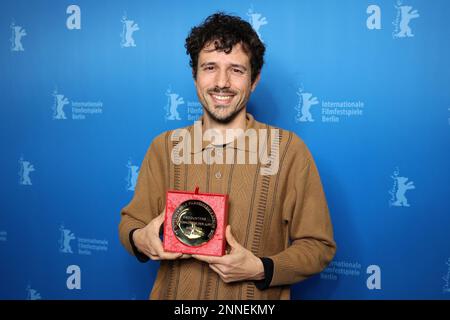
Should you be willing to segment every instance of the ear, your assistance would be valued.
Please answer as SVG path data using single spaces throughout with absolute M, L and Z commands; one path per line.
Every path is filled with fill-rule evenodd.
M 251 87 L 251 92 L 253 92 L 256 88 L 260 80 L 261 72 L 257 75 L 257 76 L 253 83 Z

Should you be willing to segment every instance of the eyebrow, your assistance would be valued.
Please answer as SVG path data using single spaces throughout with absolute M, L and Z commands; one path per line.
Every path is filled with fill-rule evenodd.
M 244 66 L 240 64 L 231 64 L 231 67 L 236 68 L 240 68 L 244 70 L 245 71 L 247 71 L 247 68 Z M 207 66 L 212 66 L 217 64 L 214 62 L 205 62 L 200 65 L 201 68 Z
M 244 70 L 245 71 L 247 71 L 247 68 L 245 66 L 238 64 L 231 64 L 232 67 L 236 68 L 240 68 Z
M 199 66 L 202 67 L 210 65 L 215 65 L 215 63 L 213 62 L 206 62 L 204 63 L 203 63 Z

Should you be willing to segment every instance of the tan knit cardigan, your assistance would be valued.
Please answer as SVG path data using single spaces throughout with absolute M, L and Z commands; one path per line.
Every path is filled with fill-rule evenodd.
M 193 259 L 161 261 L 150 299 L 290 299 L 290 285 L 303 280 L 323 270 L 334 256 L 336 248 L 328 207 L 316 165 L 305 143 L 294 133 L 279 129 L 279 148 L 273 148 L 267 143 L 269 151 L 278 152 L 279 168 L 275 175 L 262 175 L 260 170 L 263 165 L 259 162 L 255 164 L 174 164 L 171 159 L 172 148 L 179 142 L 171 141 L 172 131 L 164 132 L 154 139 L 141 165 L 134 196 L 129 204 L 122 209 L 119 230 L 120 240 L 129 252 L 133 253 L 129 238 L 130 230 L 143 227 L 164 210 L 166 190 L 193 190 L 198 185 L 200 192 L 225 193 L 229 195 L 229 221 L 234 236 L 238 242 L 258 257 L 270 257 L 274 263 L 273 277 L 269 288 L 264 290 L 257 289 L 252 281 L 225 283 L 206 263 Z M 260 129 L 272 129 L 275 128 L 256 121 L 251 114 L 247 114 L 247 128 Z M 192 153 L 203 152 L 198 146 Z M 230 146 L 236 153 L 238 147 Z M 246 146 L 245 153 L 252 152 Z M 192 133 L 192 126 L 186 128 Z M 204 142 L 202 146 L 209 145 Z

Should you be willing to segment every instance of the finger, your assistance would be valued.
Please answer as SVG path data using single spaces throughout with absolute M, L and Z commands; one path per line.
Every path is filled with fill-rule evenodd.
M 151 260 L 156 261 L 162 260 L 161 259 L 159 256 L 155 255 L 153 255 L 149 254 L 148 256 Z
M 218 270 L 224 275 L 228 274 L 229 270 L 230 270 L 228 266 L 220 264 L 210 264 L 210 266 L 212 266 L 216 269 Z
M 229 275 L 223 273 L 216 265 L 212 264 L 210 264 L 209 267 L 219 275 L 222 280 L 226 283 L 232 282 L 232 281 Z
M 210 264 L 209 267 L 214 271 L 222 278 L 226 277 L 225 276 L 225 274 L 218 268 L 216 264 Z
M 163 253 L 158 256 L 162 259 L 167 260 L 174 260 L 179 258 L 183 255 L 180 253 L 164 252 Z
M 151 245 L 151 247 L 155 250 L 157 255 L 162 259 L 169 260 L 171 260 L 179 258 L 182 254 L 183 253 L 176 253 L 168 252 L 164 251 L 161 240 L 159 238 L 155 238 Z
M 198 260 L 209 263 L 209 256 L 199 255 L 193 254 L 192 257 Z
M 152 260 L 160 260 L 159 256 L 155 254 L 150 250 L 152 249 L 147 248 L 141 252 L 143 253 Z
M 219 263 L 223 260 L 222 259 L 221 257 L 210 256 L 200 255 L 192 255 L 192 257 L 198 260 L 203 261 L 210 264 L 211 263 Z
M 147 243 L 147 244 L 144 249 L 145 251 L 145 253 L 153 255 L 158 255 L 156 251 L 153 247 L 151 243 Z
M 179 258 L 182 259 L 188 259 L 192 257 L 192 255 L 188 254 L 181 254 L 183 255 Z
M 233 248 L 238 247 L 239 245 L 239 244 L 234 237 L 231 232 L 231 227 L 229 224 L 226 229 L 226 239 L 229 245 Z
M 161 239 L 158 237 L 154 237 L 150 244 L 151 247 L 156 254 L 157 255 L 161 256 L 162 253 L 164 253 L 164 249 L 163 248 Z

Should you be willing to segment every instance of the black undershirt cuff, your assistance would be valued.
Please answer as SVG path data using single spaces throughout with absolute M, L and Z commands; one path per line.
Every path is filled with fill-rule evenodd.
M 140 262 L 144 263 L 148 261 L 149 259 L 150 258 L 138 250 L 134 243 L 133 238 L 133 234 L 138 228 L 135 229 L 131 230 L 129 234 L 129 240 L 134 254 L 138 260 Z
M 272 259 L 266 257 L 262 257 L 260 258 L 263 264 L 264 270 L 264 275 L 265 275 L 264 279 L 254 281 L 255 286 L 260 290 L 263 290 L 268 289 L 272 280 L 274 268 L 274 264 Z

